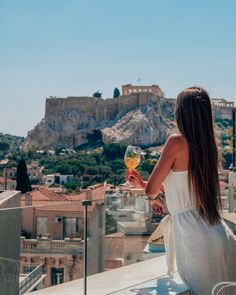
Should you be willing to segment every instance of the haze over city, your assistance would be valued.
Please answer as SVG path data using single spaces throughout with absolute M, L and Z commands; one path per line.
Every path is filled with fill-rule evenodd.
M 1 105 L 0 114 L 1 132 L 25 136 L 44 116 L 45 99 L 51 95 L 61 97 L 87 95 L 92 96 L 97 89 L 103 93 L 103 98 L 112 97 L 114 88 L 128 83 L 158 84 L 168 97 L 175 97 L 181 89 L 194 84 L 206 87 L 211 96 L 235 100 L 236 48 L 236 40 L 234 29 L 236 24 L 235 13 L 236 1 L 176 1 L 155 0 L 143 1 L 126 0 L 114 1 L 64 1 L 60 0 L 42 1 L 4 1 L 0 1 L 0 35 L 1 39 L 0 56 L 0 74 L 1 82 L 0 91 Z

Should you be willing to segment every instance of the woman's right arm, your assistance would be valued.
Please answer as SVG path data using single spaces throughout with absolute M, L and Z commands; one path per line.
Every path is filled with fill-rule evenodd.
M 157 194 L 163 187 L 162 183 L 163 183 L 166 177 L 169 173 L 176 159 L 177 155 L 179 151 L 180 143 L 180 135 L 176 134 L 170 135 L 163 149 L 160 157 L 156 165 L 151 174 L 145 187 L 145 192 L 148 196 L 157 195 Z

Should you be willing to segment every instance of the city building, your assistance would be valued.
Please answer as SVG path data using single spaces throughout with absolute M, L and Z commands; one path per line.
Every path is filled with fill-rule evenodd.
M 212 104 L 216 106 L 221 107 L 233 108 L 234 106 L 234 101 L 228 101 L 222 98 L 212 98 L 211 100 Z
M 4 177 L 0 177 L 0 191 L 9 190 L 15 190 L 16 186 L 16 181 L 12 179 Z
M 32 271 L 37 265 L 42 264 L 43 271 L 46 275 L 43 286 L 47 287 L 79 278 L 83 276 L 83 248 L 84 242 L 83 238 L 84 220 L 84 208 L 81 201 L 87 199 L 92 201 L 92 205 L 88 207 L 88 274 L 92 274 L 100 272 L 104 270 L 105 251 L 105 208 L 104 202 L 105 188 L 104 184 L 99 184 L 90 187 L 79 194 L 66 194 L 54 192 L 50 189 L 44 188 L 40 188 L 24 195 L 21 200 L 22 208 L 22 223 L 21 254 L 21 271 Z
M 59 185 L 63 185 L 69 182 L 73 182 L 78 181 L 78 178 L 76 178 L 72 175 L 63 175 L 59 173 L 54 173 L 56 174 L 49 174 L 43 177 L 43 181 L 44 185 L 50 187 L 48 186 Z
M 31 164 L 27 165 L 27 171 L 31 182 L 33 183 L 37 183 L 41 182 L 43 174 L 42 173 L 42 167 L 40 167 L 38 162 L 36 161 L 32 161 Z M 11 167 L 5 167 L 3 170 L 3 177 L 7 177 L 11 179 L 16 179 L 17 169 L 18 168 L 13 166 Z
M 159 85 L 144 86 L 142 85 L 135 86 L 131 84 L 127 84 L 122 86 L 122 95 L 126 96 L 129 95 L 139 93 L 150 93 L 154 95 L 164 97 L 164 94 L 160 88 Z
M 236 212 L 236 173 L 230 171 L 228 175 L 228 194 L 229 210 L 230 214 L 232 212 Z
M 229 210 L 229 195 L 228 182 L 224 181 L 221 180 L 220 183 L 220 194 L 221 198 L 222 208 L 224 212 L 228 212 Z
M 40 183 L 42 179 L 43 174 L 42 171 L 42 167 L 40 167 L 39 163 L 36 161 L 32 161 L 31 164 L 27 165 L 27 169 L 29 177 L 32 183 Z
M 162 247 L 159 247 L 159 251 L 154 252 L 149 255 L 144 251 L 148 243 L 149 238 L 155 229 L 158 223 L 153 217 L 153 212 L 145 195 L 143 190 L 139 189 L 131 188 L 122 185 L 115 187 L 108 187 L 106 194 L 106 209 L 107 217 L 112 224 L 110 228 L 113 232 L 106 234 L 106 250 L 105 269 L 111 269 L 130 264 L 146 260 L 163 254 L 164 249 L 162 243 Z
M 16 167 L 4 167 L 3 172 L 3 177 L 6 177 L 12 179 L 16 179 L 16 175 L 17 169 Z

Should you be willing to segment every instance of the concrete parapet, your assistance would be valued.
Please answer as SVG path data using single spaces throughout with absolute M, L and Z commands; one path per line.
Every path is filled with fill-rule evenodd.
M 6 295 L 19 295 L 19 269 L 20 247 L 20 238 L 21 224 L 20 219 L 21 213 L 20 209 L 10 209 L 13 207 L 20 207 L 20 193 L 16 191 L 7 191 L 0 193 L 0 258 L 0 283 L 1 289 L 0 293 Z

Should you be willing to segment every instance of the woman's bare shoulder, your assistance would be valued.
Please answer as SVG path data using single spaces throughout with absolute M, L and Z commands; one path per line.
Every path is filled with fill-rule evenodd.
M 180 134 L 176 133 L 172 134 L 168 137 L 166 144 L 167 144 L 167 145 L 172 147 L 172 149 L 177 150 L 179 150 L 186 149 L 188 146 L 186 139 Z
M 183 137 L 182 135 L 177 133 L 174 133 L 170 135 L 169 136 L 167 140 L 167 143 L 172 143 L 170 144 L 178 145 L 182 143 L 182 139 Z
M 173 134 L 171 135 L 170 135 L 167 141 L 168 141 L 168 145 L 172 146 L 171 147 L 169 150 L 171 153 L 175 155 L 175 160 L 172 166 L 172 169 L 178 171 L 188 170 L 188 153 L 189 155 L 188 148 L 188 144 L 186 138 L 179 134 Z

